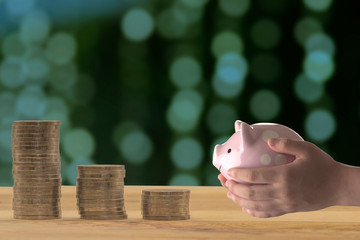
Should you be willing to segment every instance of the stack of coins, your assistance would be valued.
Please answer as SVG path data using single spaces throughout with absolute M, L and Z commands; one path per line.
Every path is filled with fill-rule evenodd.
M 61 208 L 60 204 L 61 190 L 61 180 L 60 169 L 61 163 L 59 151 L 59 135 L 60 121 L 14 121 L 12 127 L 12 142 L 13 174 L 14 181 L 13 192 L 13 207 L 15 219 L 54 219 L 61 218 Z
M 77 185 L 77 201 L 78 211 L 80 215 L 80 218 L 85 219 L 102 220 L 127 219 L 127 216 L 124 205 L 124 187 L 125 169 L 124 165 L 77 165 L 78 172 Z
M 189 206 L 190 190 L 180 189 L 148 189 L 142 191 L 142 211 L 143 219 L 152 220 L 183 220 L 190 219 Z

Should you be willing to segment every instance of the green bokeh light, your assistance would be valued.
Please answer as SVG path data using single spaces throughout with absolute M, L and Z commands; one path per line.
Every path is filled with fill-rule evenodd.
M 51 67 L 42 49 L 37 47 L 34 47 L 30 48 L 26 51 L 24 59 L 24 63 L 27 75 L 28 81 L 29 82 L 42 84 L 46 81 L 51 69 Z
M 75 84 L 76 83 L 78 71 L 76 66 L 74 63 L 70 63 L 62 66 L 54 66 L 51 73 L 49 81 L 52 87 L 56 90 L 60 92 L 66 92 L 70 91 Z
M 307 52 L 308 53 L 319 50 L 320 51 L 324 52 L 332 56 L 335 54 L 335 45 L 331 37 L 326 34 L 322 33 L 318 32 L 320 33 L 316 33 L 309 36 L 305 44 L 305 48 Z
M 11 149 L 11 141 L 12 135 L 11 128 L 5 127 L 0 127 L 0 145 L 5 148 L 10 149 Z
M 7 35 L 3 38 L 2 45 L 2 52 L 4 55 L 5 56 L 10 57 L 8 56 L 18 57 L 22 57 L 26 50 L 26 48 L 22 41 L 21 40 L 18 32 L 17 32 Z
M 194 175 L 182 173 L 183 174 L 177 174 L 171 178 L 170 182 L 169 183 L 170 186 L 196 186 L 200 185 L 199 179 L 194 176 Z
M 330 138 L 332 137 L 336 130 L 336 121 L 333 114 L 330 112 L 326 110 L 322 109 L 317 109 L 309 113 L 305 120 L 305 129 L 307 134 L 313 141 L 322 142 L 326 141 Z
M 201 6 L 197 7 L 194 6 L 197 4 L 203 4 L 203 0 L 197 1 L 190 1 L 193 3 L 193 7 L 187 4 L 191 2 L 187 0 L 187 3 L 184 3 L 184 1 L 175 1 L 175 2 L 171 9 L 172 13 L 176 19 L 178 21 L 186 25 L 187 25 L 198 22 L 201 18 L 203 14 L 203 9 Z
M 224 98 L 233 98 L 240 94 L 243 89 L 245 81 L 245 78 L 248 72 L 248 66 L 246 61 L 244 57 L 240 55 L 234 53 L 230 53 L 222 56 L 218 61 L 216 67 L 216 74 L 213 78 L 212 85 L 214 90 L 216 94 Z
M 314 51 L 306 55 L 304 62 L 304 70 L 307 76 L 313 81 L 322 83 L 328 80 L 333 74 L 335 70 L 335 65 L 332 58 L 329 54 L 322 51 Z
M 76 128 L 67 132 L 63 137 L 62 146 L 64 151 L 66 155 L 73 159 L 83 158 L 87 158 L 91 157 L 95 150 L 95 141 L 93 136 L 87 129 L 81 128 Z
M 25 45 L 29 45 L 31 44 L 44 42 L 47 38 L 50 31 L 51 26 L 49 18 L 46 13 L 45 13 L 41 11 L 32 11 L 27 13 L 25 17 L 22 20 L 22 22 L 20 26 L 20 33 L 21 39 Z
M 77 47 L 76 42 L 74 38 L 71 34 L 64 32 L 58 32 L 51 36 L 49 40 L 48 41 L 46 48 L 46 56 L 47 56 L 49 60 L 58 65 L 64 65 L 70 63 L 70 62 L 74 57 L 76 53 Z
M 0 68 L 0 79 L 3 85 L 4 84 L 6 87 L 11 88 L 16 88 L 24 84 L 26 77 L 26 70 L 23 62 L 22 59 L 15 57 L 8 57 L 1 63 Z
M 172 146 L 171 153 L 171 159 L 175 166 L 180 169 L 185 170 L 192 170 L 198 167 L 202 161 L 203 159 L 203 150 L 201 144 L 196 140 L 192 138 L 184 138 L 179 140 Z
M 170 69 L 170 77 L 174 84 L 179 87 L 182 88 L 187 88 L 196 86 L 201 81 L 202 77 L 202 70 L 200 65 L 198 61 L 191 57 L 179 57 L 171 64 Z
M 197 91 L 193 90 L 182 90 L 177 93 L 174 97 L 167 112 L 166 118 L 168 123 L 175 131 L 182 132 L 187 132 L 193 130 L 196 126 L 199 120 L 203 107 L 203 99 L 201 95 Z
M 269 121 L 273 119 L 279 114 L 281 107 L 281 103 L 279 97 L 272 91 L 263 89 L 258 91 L 251 97 L 250 104 L 250 110 L 253 116 L 257 119 L 261 121 Z
M 317 11 L 325 11 L 329 8 L 332 3 L 332 0 L 315 0 L 317 1 L 311 0 L 303 0 L 304 4 L 310 9 Z
M 35 4 L 35 0 L 6 0 L 8 1 L 4 1 L 5 7 L 8 12 L 15 15 L 21 15 L 28 12 L 34 8 Z M 0 2 L 1 4 L 1 0 Z
M 219 0 L 219 6 L 223 13 L 231 17 L 240 17 L 244 15 L 248 10 L 250 6 L 250 0 Z
M 241 54 L 243 51 L 244 45 L 243 47 L 243 42 L 240 36 L 236 33 L 232 31 L 223 31 L 217 34 L 216 34 L 211 43 L 211 49 L 212 53 L 216 58 L 220 58 L 223 55 L 229 53 L 236 53 Z
M 186 33 L 187 29 L 187 24 L 185 23 L 175 16 L 175 12 L 170 9 L 167 9 L 160 13 L 157 17 L 156 22 L 157 30 L 162 37 L 172 39 L 181 37 Z
M 0 92 L 0 105 L 1 103 L 0 112 L 0 118 L 2 121 L 2 122 L 7 118 L 15 115 L 16 103 L 16 99 L 17 99 L 15 94 L 11 92 L 7 92 L 3 91 L 5 92 Z
M 297 22 L 295 26 L 294 31 L 295 38 L 300 45 L 305 45 L 309 37 L 315 34 L 322 32 L 322 27 L 319 21 L 316 19 L 309 17 L 304 17 Z
M 130 9 L 124 16 L 121 22 L 121 28 L 123 33 L 125 37 L 132 41 L 137 41 L 135 42 L 147 40 L 146 39 L 152 34 L 154 28 L 154 24 L 152 16 L 145 10 L 143 9 Z
M 294 89 L 297 97 L 301 100 L 306 103 L 310 103 L 314 102 L 319 99 L 323 95 L 324 91 L 324 87 L 321 83 L 310 80 L 306 75 L 302 74 L 296 78 L 294 85 Z
M 130 163 L 137 164 L 142 164 L 148 160 L 150 158 L 153 151 L 153 147 L 151 139 L 148 137 L 146 133 L 140 130 L 137 130 L 130 132 L 124 136 L 123 135 L 118 147 L 122 155 L 125 159 L 127 161 Z
M 185 5 L 189 7 L 195 8 L 199 8 L 203 7 L 207 4 L 209 0 L 199 0 L 195 1 L 191 0 L 180 0 L 180 2 L 181 2 Z
M 46 107 L 47 101 L 46 96 L 42 88 L 39 87 L 35 85 L 27 85 L 19 94 L 16 105 L 17 116 L 21 119 L 41 119 L 44 113 Z

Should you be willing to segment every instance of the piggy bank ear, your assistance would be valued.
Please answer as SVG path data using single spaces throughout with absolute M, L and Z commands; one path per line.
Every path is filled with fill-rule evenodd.
M 242 121 L 238 120 L 236 120 L 235 123 L 235 132 L 238 132 L 240 130 L 240 126 Z

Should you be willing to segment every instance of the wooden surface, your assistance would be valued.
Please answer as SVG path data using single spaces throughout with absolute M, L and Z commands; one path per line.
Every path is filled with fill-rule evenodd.
M 125 186 L 125 205 L 129 220 L 106 221 L 80 220 L 76 208 L 75 187 L 62 186 L 62 219 L 56 220 L 14 220 L 12 214 L 12 187 L 0 187 L 0 239 L 64 239 L 68 240 L 77 239 L 250 239 L 260 239 L 264 240 L 279 239 L 293 240 L 298 239 L 360 239 L 360 208 L 352 207 L 335 207 L 313 212 L 288 214 L 280 217 L 265 219 L 260 219 L 252 217 L 242 212 L 240 207 L 236 205 L 226 197 L 226 190 L 220 187 L 179 187 L 191 190 L 190 205 L 191 220 L 178 221 L 151 221 L 142 219 L 140 208 L 141 204 L 141 190 L 155 188 L 175 188 L 160 186 Z

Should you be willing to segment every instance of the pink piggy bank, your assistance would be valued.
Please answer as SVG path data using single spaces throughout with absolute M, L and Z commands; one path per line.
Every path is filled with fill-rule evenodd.
M 227 171 L 232 168 L 252 168 L 285 164 L 293 161 L 295 157 L 291 155 L 277 153 L 269 148 L 267 142 L 268 138 L 286 138 L 296 140 L 303 140 L 301 136 L 291 129 L 283 125 L 271 123 L 260 123 L 249 125 L 247 123 L 237 120 L 235 123 L 235 132 L 224 144 L 215 146 L 213 156 L 213 164 L 222 174 L 225 178 L 237 181 L 227 175 Z

